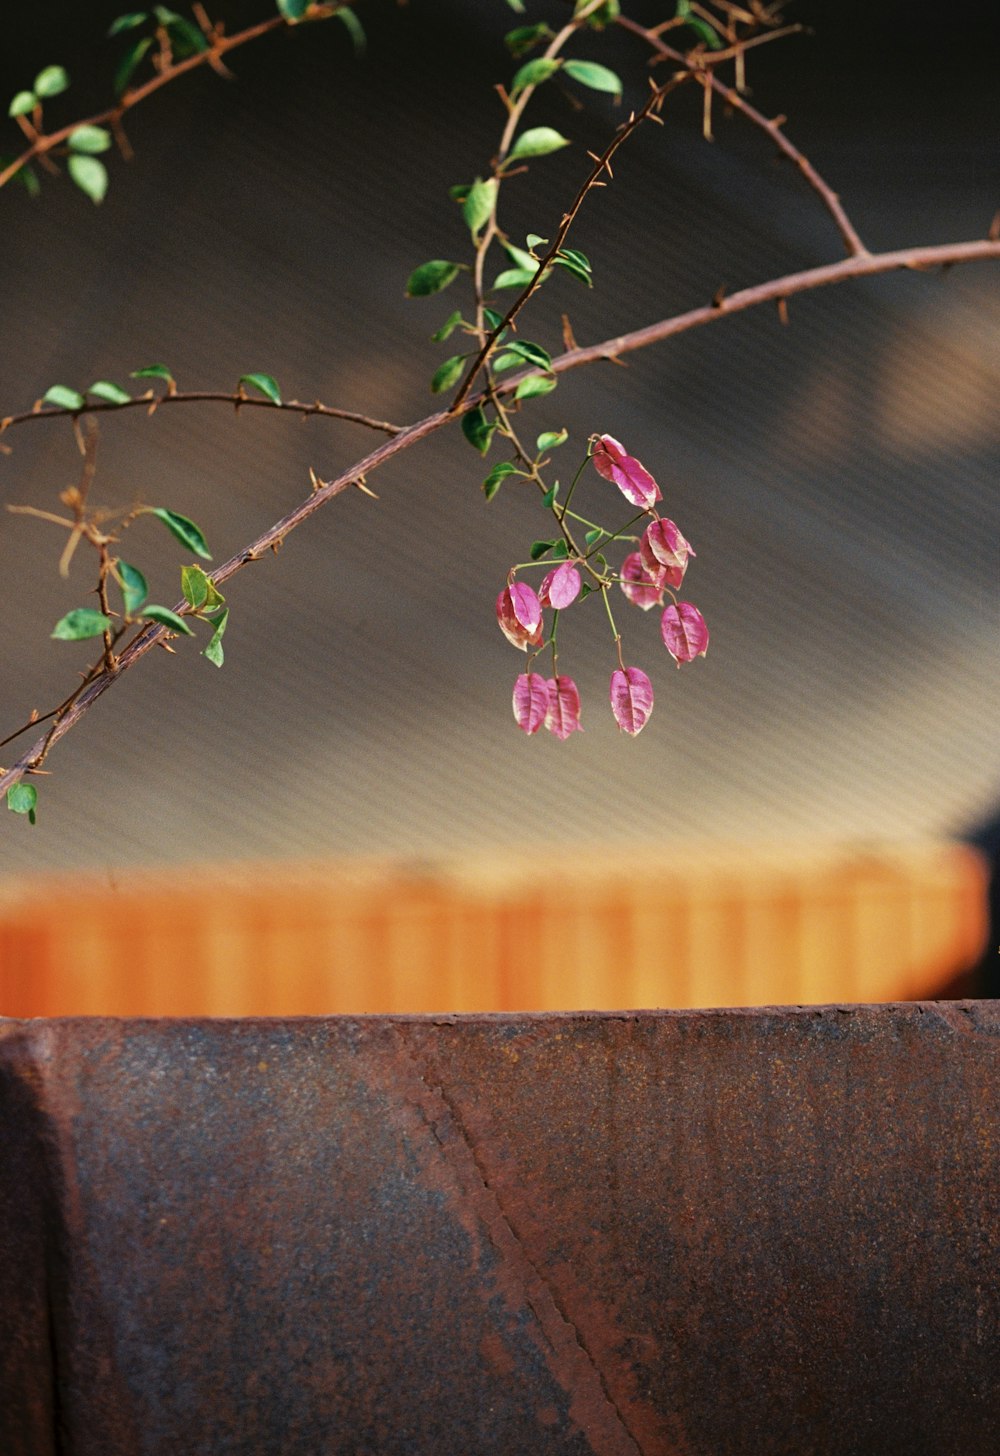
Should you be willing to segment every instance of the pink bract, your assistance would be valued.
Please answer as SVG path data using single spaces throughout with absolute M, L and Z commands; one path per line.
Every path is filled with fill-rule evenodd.
M 580 701 L 578 689 L 573 679 L 567 676 L 559 675 L 547 682 L 548 694 L 548 710 L 545 717 L 544 726 L 562 741 L 568 738 L 573 731 L 582 731 L 580 721 Z
M 560 610 L 572 604 L 580 593 L 581 581 L 579 570 L 569 562 L 565 562 L 545 576 L 539 590 L 539 599 L 542 606 L 548 606 Z
M 620 584 L 623 592 L 630 602 L 645 611 L 655 606 L 663 606 L 663 589 L 668 577 L 668 569 L 658 565 L 655 573 L 650 571 L 637 551 L 628 555 L 622 563 Z
M 709 631 L 699 610 L 690 603 L 680 602 L 665 608 L 661 620 L 661 633 L 664 644 L 679 666 L 683 662 L 688 662 L 706 654 L 709 641 Z
M 530 735 L 537 733 L 546 721 L 550 704 L 549 685 L 540 674 L 528 673 L 519 675 L 515 683 L 512 702 L 515 721 L 524 732 Z
M 610 698 L 612 710 L 621 730 L 633 737 L 640 732 L 650 717 L 653 707 L 653 689 L 649 678 L 642 670 L 635 667 L 628 667 L 623 670 L 616 670 L 612 673 L 610 683 Z
M 663 517 L 651 522 L 644 533 L 640 549 L 644 562 L 651 571 L 654 564 L 680 570 L 682 578 L 690 556 L 694 557 L 696 553 L 674 522 Z
M 597 440 L 592 457 L 596 469 L 602 477 L 614 483 L 631 503 L 643 509 L 651 509 L 661 497 L 661 493 L 654 479 L 636 458 L 628 454 L 620 442 L 608 435 L 600 435 Z
M 536 645 L 541 642 L 542 609 L 538 598 L 531 586 L 515 581 L 503 589 L 498 596 L 496 604 L 496 614 L 498 623 L 506 638 L 517 648 L 526 651 L 529 644 Z

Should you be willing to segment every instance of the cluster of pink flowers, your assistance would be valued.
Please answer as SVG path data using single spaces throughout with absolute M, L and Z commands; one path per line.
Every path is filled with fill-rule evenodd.
M 689 561 L 696 553 L 674 522 L 657 514 L 656 506 L 663 496 L 650 473 L 610 435 L 597 436 L 591 459 L 600 476 L 615 484 L 628 501 L 651 516 L 636 550 L 627 555 L 616 578 L 603 577 L 603 590 L 610 579 L 617 579 L 627 600 L 644 611 L 661 606 L 660 632 L 664 645 L 679 666 L 707 653 L 709 631 L 699 610 L 691 603 L 677 600 L 673 593 L 681 587 Z M 581 571 L 568 559 L 547 574 L 537 592 L 512 576 L 497 598 L 496 613 L 500 628 L 512 645 L 526 652 L 543 644 L 543 608 L 561 610 L 572 604 L 581 593 Z M 580 697 L 573 679 L 557 674 L 549 680 L 531 670 L 517 677 L 513 695 L 514 721 L 529 735 L 544 727 L 562 740 L 580 728 Z M 653 690 L 649 677 L 638 667 L 623 665 L 619 644 L 619 666 L 610 677 L 611 708 L 620 729 L 634 737 L 645 726 L 653 709 Z M 663 606 L 668 591 L 672 599 L 669 605 Z

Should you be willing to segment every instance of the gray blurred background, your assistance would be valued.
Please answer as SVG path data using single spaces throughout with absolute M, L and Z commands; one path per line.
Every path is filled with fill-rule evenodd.
M 709 658 L 678 674 L 660 644 L 655 617 L 619 610 L 627 657 L 653 676 L 657 711 L 638 741 L 618 735 L 606 701 L 613 649 L 598 603 L 577 606 L 562 619 L 560 664 L 581 686 L 584 731 L 564 743 L 516 732 L 509 694 L 524 661 L 497 632 L 492 605 L 508 566 L 545 527 L 537 499 L 510 487 L 485 506 L 481 463 L 456 431 L 441 432 L 372 478 L 379 502 L 352 493 L 336 501 L 265 562 L 230 582 L 226 668 L 216 672 L 187 641 L 132 672 L 53 753 L 34 831 L 22 820 L 4 825 L 3 871 L 353 853 L 421 854 L 523 844 L 905 838 L 963 832 L 989 815 L 1000 791 L 996 721 L 997 505 L 1000 270 L 981 265 L 863 282 L 791 300 L 789 326 L 762 309 L 632 356 L 627 367 L 578 371 L 524 411 L 525 432 L 567 426 L 566 469 L 592 430 L 614 433 L 659 477 L 667 508 L 698 549 L 686 587 L 713 630 Z M 500 37 L 517 20 L 500 0 L 404 5 L 361 4 L 370 44 L 360 59 L 336 22 L 266 39 L 233 54 L 234 83 L 200 72 L 165 89 L 127 120 L 136 160 L 112 159 L 108 200 L 97 209 L 65 179 L 45 179 L 41 198 L 3 192 L 0 413 L 29 407 L 53 382 L 79 387 L 163 360 L 184 388 L 229 388 L 250 369 L 275 374 L 283 391 L 407 423 L 433 408 L 426 382 L 446 352 L 428 336 L 463 299 L 461 280 L 435 300 L 406 301 L 404 279 L 426 257 L 462 257 L 467 235 L 446 189 L 484 168 L 503 120 L 490 86 L 512 74 Z M 789 9 L 816 31 L 755 54 L 748 73 L 756 105 L 788 116 L 787 131 L 836 187 L 867 244 L 876 249 L 984 236 L 998 206 L 995 7 L 957 3 L 943 20 L 911 4 L 803 3 Z M 743 119 L 717 117 L 714 145 L 701 140 L 698 105 L 681 97 L 619 157 L 615 186 L 590 198 L 571 241 L 592 258 L 597 286 L 590 294 L 568 277 L 551 283 L 523 334 L 557 349 L 561 311 L 586 343 L 707 301 L 713 294 L 842 256 L 840 240 L 815 196 Z M 371 448 L 376 437 L 351 425 L 203 406 L 102 420 L 96 499 L 122 506 L 138 496 L 195 518 L 222 561 L 307 493 L 309 466 L 327 478 Z M 83 551 L 64 583 L 55 527 L 3 514 L 2 734 L 65 696 L 88 648 L 49 640 L 52 623 L 88 598 Z M 57 123 L 105 104 L 120 43 L 101 41 L 116 3 L 21 8 L 0 65 L 9 96 L 47 63 L 65 64 L 74 86 L 48 108 Z M 505 188 L 502 219 L 512 235 L 549 234 L 585 166 L 584 146 L 601 145 L 619 115 L 605 96 L 548 86 L 530 115 L 577 142 Z M 14 452 L 0 461 L 4 499 L 48 508 L 80 468 L 68 425 L 29 425 L 4 437 Z M 125 554 L 148 571 L 155 601 L 175 602 L 183 554 L 153 522 L 131 531 Z M 627 99 L 643 95 L 645 53 L 619 35 L 586 37 L 577 48 L 628 76 Z M 250 2 L 217 6 L 233 30 L 271 10 Z M 565 6 L 529 2 L 529 18 L 563 16 Z

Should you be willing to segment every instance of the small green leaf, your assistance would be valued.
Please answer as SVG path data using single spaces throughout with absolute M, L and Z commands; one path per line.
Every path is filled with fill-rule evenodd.
M 518 14 L 525 14 L 525 8 L 523 0 L 505 0 L 511 10 Z
M 448 191 L 451 199 L 459 203 L 464 203 L 468 196 L 471 189 L 472 184 L 457 184 L 449 187 Z
M 106 194 L 108 183 L 108 175 L 104 164 L 95 157 L 82 154 L 73 153 L 68 158 L 67 167 L 71 180 L 96 204 L 100 204 Z
M 532 542 L 529 551 L 529 557 L 531 561 L 537 561 L 544 557 L 557 543 L 553 540 L 536 540 Z
M 480 454 L 485 455 L 489 448 L 497 424 L 488 422 L 481 406 L 477 406 L 462 416 L 461 427 L 464 435 L 467 440 Z
M 536 442 L 536 449 L 541 453 L 561 446 L 568 438 L 568 430 L 562 429 L 558 431 L 543 432 L 539 435 Z
M 112 23 L 107 32 L 107 37 L 111 38 L 117 35 L 136 28 L 145 23 L 150 17 L 147 12 L 133 12 L 118 16 Z
M 516 339 L 505 346 L 508 351 L 528 363 L 544 369 L 550 369 L 552 364 L 551 356 L 542 346 L 533 343 Z
M 490 330 L 495 332 L 499 328 L 503 321 L 503 316 L 489 308 L 484 308 L 483 311 L 484 318 Z
M 437 293 L 449 285 L 459 273 L 461 265 L 444 260 L 431 260 L 415 269 L 408 279 L 405 292 L 408 297 L 423 297 Z
M 455 310 L 438 330 L 430 336 L 432 342 L 445 342 L 460 324 L 464 322 L 461 310 Z
M 8 809 L 16 814 L 27 815 L 30 824 L 34 825 L 36 821 L 37 791 L 33 785 L 20 782 L 7 789 L 6 799 Z
M 201 567 L 194 565 L 181 567 L 182 591 L 187 602 L 202 616 L 223 606 L 225 599 Z
M 558 381 L 555 376 L 543 374 L 535 374 L 527 377 L 518 384 L 514 394 L 514 399 L 523 399 L 546 395 L 553 391 L 557 386 Z
M 86 393 L 112 404 L 119 405 L 131 402 L 131 395 L 117 384 L 106 380 L 99 380 L 90 386 Z
M 526 244 L 528 249 L 533 251 L 540 245 L 547 244 L 549 240 L 534 233 L 529 233 L 526 237 Z
M 543 507 L 550 509 L 554 506 L 559 488 L 559 483 L 555 482 L 543 495 L 541 499 Z
M 125 92 L 133 75 L 147 52 L 153 44 L 153 36 L 146 36 L 133 43 L 123 57 L 115 71 L 113 83 L 115 93 L 120 96 Z
M 221 668 L 224 662 L 224 654 L 222 644 L 222 640 L 228 621 L 229 609 L 225 608 L 210 619 L 215 627 L 215 633 L 201 654 L 205 657 L 214 665 Z
M 485 181 L 477 177 L 471 186 L 463 204 L 463 216 L 474 241 L 478 241 L 478 235 L 492 215 L 496 200 L 499 183 L 495 177 Z
M 521 66 L 513 78 L 509 97 L 513 100 L 527 87 L 539 85 L 551 77 L 563 64 L 559 58 L 539 57 Z
M 148 584 L 143 574 L 138 568 L 119 558 L 113 569 L 122 592 L 124 609 L 126 617 L 131 618 L 137 615 L 148 597 Z
M 30 113 L 38 105 L 38 99 L 33 91 L 19 91 L 10 102 L 8 113 L 11 118 Z
M 63 409 L 78 411 L 84 409 L 86 402 L 83 396 L 77 391 L 61 385 L 52 385 L 42 397 L 42 403 L 48 403 Z
M 449 389 L 459 381 L 463 371 L 467 355 L 455 355 L 445 360 L 436 371 L 431 380 L 431 390 L 435 393 L 439 393 Z
M 71 641 L 82 640 L 100 636 L 111 627 L 111 619 L 106 615 L 96 610 L 88 608 L 80 608 L 72 611 L 59 620 L 51 634 L 52 639 Z
M 131 378 L 158 378 L 165 381 L 172 387 L 174 382 L 170 369 L 166 365 L 160 364 L 152 364 L 131 372 Z
M 259 391 L 273 403 L 280 406 L 282 402 L 279 388 L 277 382 L 272 376 L 261 373 L 249 373 L 240 377 L 239 386 L 246 384 Z
M 588 547 L 594 545 L 605 533 L 601 528 L 589 530 L 585 533 L 585 542 Z
M 34 171 L 30 166 L 24 164 L 15 175 L 15 179 L 22 184 L 31 197 L 37 197 L 41 190 L 40 184 Z
M 515 28 L 507 33 L 504 38 L 504 42 L 513 57 L 518 57 L 525 53 L 542 40 L 551 38 L 554 33 L 544 21 L 539 23 Z
M 503 353 L 501 354 L 492 356 L 490 360 L 490 366 L 495 374 L 517 366 L 525 362 L 517 354 L 509 353 Z
M 568 559 L 569 553 L 567 544 L 565 539 L 560 538 L 554 545 L 552 556 L 552 560 L 563 560 Z
M 165 508 L 144 507 L 139 514 L 152 514 L 162 521 L 179 542 L 197 555 L 207 560 L 212 559 L 202 532 L 196 524 L 184 516 Z
M 592 62 L 577 60 L 565 60 L 563 69 L 565 73 L 580 84 L 597 91 L 620 96 L 622 92 L 622 83 L 618 76 L 605 66 Z
M 158 5 L 153 8 L 155 16 L 168 33 L 175 58 L 181 59 L 208 49 L 208 42 L 202 30 L 188 19 L 165 7 Z
M 620 14 L 620 5 L 619 0 L 604 0 L 603 4 L 597 7 L 587 18 L 587 25 L 591 28 L 599 30 L 616 21 Z M 584 7 L 588 0 L 578 0 L 573 13 L 578 14 Z
M 95 154 L 105 152 L 112 146 L 112 140 L 109 132 L 102 127 L 86 124 L 77 127 L 71 132 L 67 140 L 71 150 L 82 153 Z
M 608 563 L 603 554 L 597 553 L 592 559 L 602 572 L 608 569 Z
M 592 274 L 589 262 L 584 255 L 573 250 L 565 249 L 559 252 L 552 261 L 563 268 L 589 287 L 593 286 Z
M 367 47 L 367 38 L 364 28 L 351 7 L 343 5 L 335 13 L 336 18 L 345 26 L 350 37 L 355 57 L 365 55 Z
M 695 32 L 701 41 L 707 45 L 709 49 L 716 50 L 721 48 L 722 43 L 716 31 L 703 19 L 697 16 L 689 14 L 686 18 L 686 25 Z
M 33 90 L 38 97 L 47 99 L 55 96 L 66 90 L 69 85 L 69 78 L 63 67 L 56 65 L 52 65 L 44 68 L 35 78 Z
M 491 500 L 496 494 L 505 478 L 512 475 L 521 475 L 522 473 L 512 462 L 504 461 L 494 466 L 482 484 L 482 488 L 487 501 Z
M 493 284 L 494 292 L 509 288 L 523 288 L 533 281 L 538 270 L 535 266 L 531 271 L 517 268 L 504 270 L 498 275 Z
M 184 619 L 172 610 L 160 605 L 150 605 L 145 607 L 142 613 L 142 618 L 164 626 L 175 632 L 187 635 L 194 635 L 193 631 Z
M 294 24 L 301 20 L 309 6 L 310 0 L 277 0 L 277 7 L 279 12 L 289 24 Z
M 505 165 L 516 160 L 543 156 L 556 151 L 570 144 L 569 140 L 551 127 L 542 126 L 529 129 L 521 134 L 515 141 L 505 161 Z

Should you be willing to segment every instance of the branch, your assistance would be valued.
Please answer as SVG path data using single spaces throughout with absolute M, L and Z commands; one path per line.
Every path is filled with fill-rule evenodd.
M 719 301 L 584 348 L 570 350 L 553 360 L 552 369 L 557 374 L 599 360 L 611 360 L 675 335 L 763 304 L 859 277 L 873 276 L 901 269 L 920 271 L 974 261 L 1000 260 L 1000 240 L 984 240 L 856 256 L 752 286 Z M 452 408 L 435 413 L 400 431 L 334 480 L 320 486 L 286 516 L 210 575 L 218 586 L 270 549 L 277 549 L 287 536 L 326 503 L 352 486 L 363 485 L 365 477 L 381 465 L 483 402 L 484 393 L 467 399 L 457 412 Z M 10 768 L 0 774 L 0 795 L 38 768 L 51 747 L 76 724 L 108 688 L 153 648 L 166 642 L 169 629 L 152 624 L 141 631 L 118 656 L 115 673 L 99 670 L 56 716 L 51 728 Z M 494 386 L 499 395 L 512 394 L 531 369 Z M 187 604 L 180 602 L 175 609 L 183 613 Z
M 719 80 L 706 62 L 714 64 L 738 51 L 742 53 L 752 41 L 743 41 L 738 47 L 711 57 L 699 56 L 700 65 L 696 73 L 701 83 L 723 98 L 730 106 L 739 111 L 768 136 L 781 153 L 795 163 L 809 184 L 817 193 L 836 224 L 849 254 L 866 255 L 868 251 L 842 206 L 838 197 L 800 150 L 789 141 L 781 129 L 781 120 L 770 120 L 745 100 L 739 91 Z M 624 16 L 618 16 L 617 24 L 643 39 L 663 59 L 669 59 L 684 66 L 688 74 L 692 73 L 691 61 L 684 53 L 665 44 L 654 32 Z M 760 39 L 773 39 L 776 32 Z

